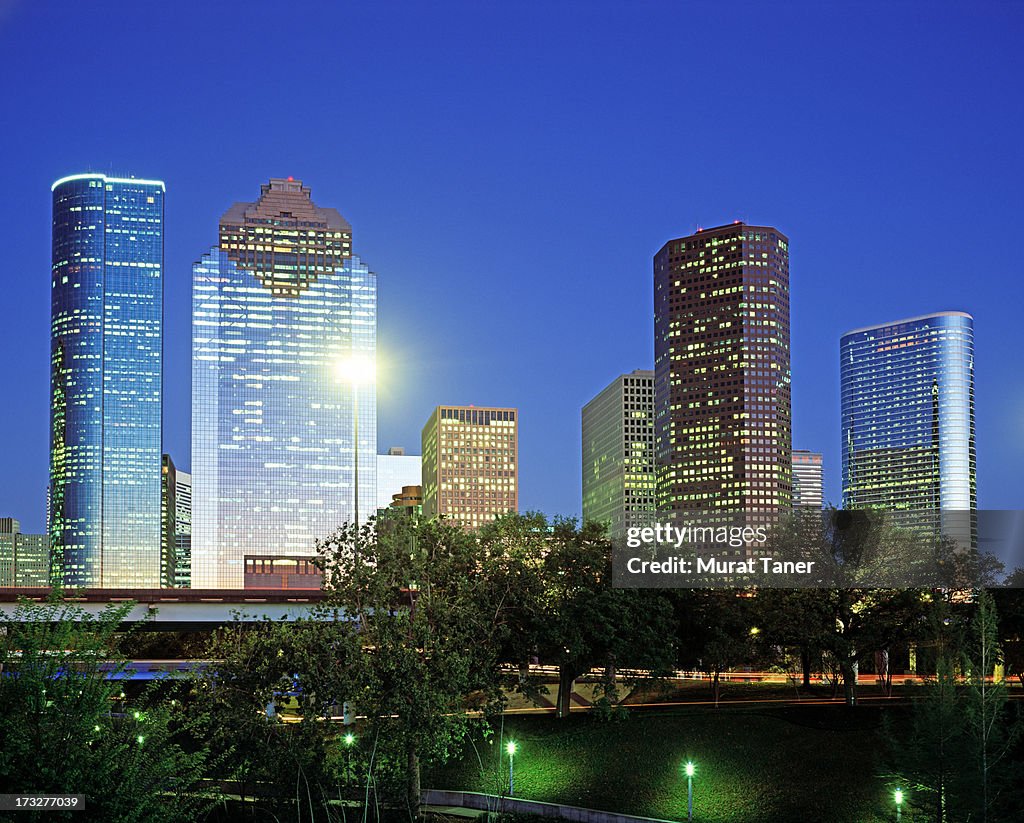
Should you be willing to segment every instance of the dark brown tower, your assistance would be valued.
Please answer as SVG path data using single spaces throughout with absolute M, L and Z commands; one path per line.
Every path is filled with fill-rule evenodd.
M 776 229 L 736 222 L 670 241 L 654 256 L 656 437 L 659 509 L 669 511 L 707 510 L 760 511 L 791 505 L 791 415 L 788 239 Z

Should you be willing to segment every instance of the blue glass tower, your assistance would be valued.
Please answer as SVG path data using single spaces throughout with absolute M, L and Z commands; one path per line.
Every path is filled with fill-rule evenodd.
M 335 209 L 316 207 L 301 180 L 271 179 L 255 203 L 236 203 L 220 220 L 220 243 L 193 266 L 192 511 L 192 588 L 243 588 L 247 572 L 257 573 L 276 557 L 309 558 L 315 555 L 315 542 L 343 523 L 355 521 L 356 495 L 363 522 L 376 508 L 376 392 L 374 384 L 354 385 L 337 381 L 338 364 L 354 357 L 371 364 L 376 352 L 376 277 L 351 251 L 351 227 Z
M 163 265 L 163 222 L 165 185 L 160 181 L 117 178 L 84 173 L 60 179 L 52 185 L 50 518 L 51 580 L 71 587 L 156 587 L 165 582 L 160 547 Z
M 881 508 L 893 511 L 937 512 L 976 509 L 976 477 L 973 318 L 964 312 L 943 312 L 850 331 L 841 338 L 842 445 L 843 501 L 845 508 Z

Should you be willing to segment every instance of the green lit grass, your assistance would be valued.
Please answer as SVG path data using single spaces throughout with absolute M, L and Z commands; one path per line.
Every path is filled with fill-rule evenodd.
M 681 710 L 670 712 L 635 712 L 622 722 L 601 723 L 582 715 L 563 722 L 550 717 L 507 717 L 503 738 L 516 740 L 515 786 L 518 797 L 672 820 L 686 819 L 686 760 L 694 761 L 694 819 L 702 821 L 827 821 L 869 823 L 894 819 L 889 788 L 878 775 L 878 709 L 824 706 L 783 708 L 761 711 L 735 710 Z M 497 793 L 507 788 L 508 760 L 503 756 L 497 768 L 497 751 L 504 751 L 503 741 L 475 742 L 461 760 L 425 775 L 424 786 Z

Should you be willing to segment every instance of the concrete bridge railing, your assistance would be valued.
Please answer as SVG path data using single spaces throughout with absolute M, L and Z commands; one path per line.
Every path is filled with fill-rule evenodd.
M 463 808 L 478 810 L 482 812 L 499 812 L 534 815 L 584 823 L 675 823 L 658 819 L 621 814 L 572 806 L 471 792 L 427 789 L 422 792 L 422 803 L 430 806 Z

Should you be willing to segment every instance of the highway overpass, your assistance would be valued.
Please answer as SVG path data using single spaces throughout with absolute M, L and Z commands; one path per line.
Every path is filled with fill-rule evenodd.
M 267 590 L 259 589 L 235 590 L 157 589 L 85 589 L 65 592 L 59 602 L 73 605 L 92 615 L 98 615 L 107 606 L 131 602 L 135 604 L 127 616 L 125 623 L 142 623 L 141 629 L 156 631 L 189 631 L 206 630 L 238 620 L 245 622 L 257 622 L 267 619 L 278 621 L 292 621 L 309 617 L 314 609 L 325 601 L 325 593 L 318 590 Z M 0 622 L 12 620 L 20 597 L 39 603 L 45 602 L 51 593 L 50 588 L 0 588 Z

